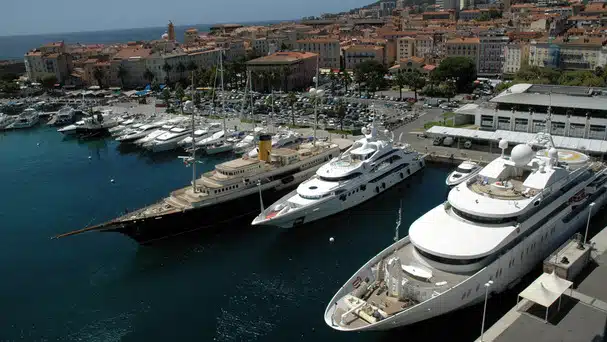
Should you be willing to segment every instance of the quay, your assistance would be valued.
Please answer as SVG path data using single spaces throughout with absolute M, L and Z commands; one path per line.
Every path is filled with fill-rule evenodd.
M 605 283 L 607 279 L 607 226 L 583 246 L 587 249 L 583 250 L 577 248 L 579 243 L 571 240 L 550 256 L 547 260 L 551 259 L 555 260 L 556 273 L 560 276 L 566 276 L 557 269 L 563 264 L 563 257 L 568 258 L 565 268 L 577 268 L 577 258 L 586 259 L 580 273 L 569 278 L 573 281 L 573 287 L 564 291 L 558 300 L 546 308 L 526 299 L 522 299 L 482 335 L 476 341 L 514 342 L 527 341 L 541 342 L 546 341 L 583 341 L 594 342 L 605 341 L 607 336 L 607 287 Z M 551 272 L 550 266 L 544 261 L 544 272 Z M 542 277 L 546 277 L 549 273 L 544 273 Z

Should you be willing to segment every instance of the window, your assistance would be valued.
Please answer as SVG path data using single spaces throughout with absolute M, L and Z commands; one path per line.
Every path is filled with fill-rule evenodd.
M 484 257 L 477 258 L 471 259 L 454 259 L 437 256 L 426 252 L 416 247 L 415 248 L 416 251 L 425 258 L 437 262 L 450 265 L 465 265 L 477 263 L 486 258 Z

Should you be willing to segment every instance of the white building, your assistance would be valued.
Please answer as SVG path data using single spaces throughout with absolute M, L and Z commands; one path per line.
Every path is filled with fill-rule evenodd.
M 474 123 L 482 130 L 503 130 L 532 133 L 548 131 L 551 135 L 592 139 L 607 140 L 607 88 L 574 87 L 570 86 L 517 84 L 502 92 L 485 104 L 468 104 L 456 110 L 457 115 L 469 115 L 474 117 Z M 546 119 L 549 112 L 551 116 L 551 126 L 546 128 Z
M 528 62 L 529 47 L 528 44 L 522 43 L 508 43 L 504 48 L 504 54 L 503 73 L 508 74 L 515 74 L 520 70 L 521 66 L 527 64 Z

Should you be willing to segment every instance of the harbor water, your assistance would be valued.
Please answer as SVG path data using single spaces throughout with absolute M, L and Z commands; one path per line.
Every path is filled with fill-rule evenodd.
M 430 208 L 444 201 L 447 193 L 444 181 L 449 169 L 432 165 L 403 184 L 348 212 L 291 230 L 249 226 L 246 222 L 188 235 L 149 246 L 140 246 L 124 236 L 111 233 L 90 233 L 52 241 L 52 236 L 106 220 L 122 212 L 152 203 L 189 182 L 192 172 L 177 159 L 178 153 L 147 155 L 135 150 L 121 148 L 112 140 L 82 142 L 66 139 L 52 128 L 42 127 L 33 130 L 8 132 L 0 134 L 0 182 L 3 195 L 0 199 L 0 313 L 0 340 L 49 341 L 372 341 L 416 340 L 433 341 L 469 341 L 478 336 L 483 308 L 478 306 L 408 327 L 381 333 L 346 333 L 334 331 L 325 325 L 323 318 L 325 306 L 339 287 L 366 261 L 392 242 L 399 204 L 402 200 L 402 238 L 410 223 Z M 489 307 L 489 323 L 514 304 L 515 295 L 494 298 Z M 227 157 L 208 157 L 199 167 L 205 172 Z

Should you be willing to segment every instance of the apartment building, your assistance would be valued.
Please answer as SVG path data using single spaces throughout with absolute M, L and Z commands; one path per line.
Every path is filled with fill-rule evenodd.
M 72 56 L 66 53 L 66 48 L 64 42 L 55 42 L 44 45 L 37 49 L 32 50 L 26 53 L 24 57 L 24 62 L 27 74 L 29 79 L 34 81 L 39 80 L 49 75 L 54 75 L 57 79 L 59 83 L 65 83 L 70 75 L 72 68 Z
M 251 72 L 252 76 L 252 86 L 255 91 L 270 91 L 270 89 L 279 89 L 285 91 L 290 91 L 294 89 L 303 89 L 313 84 L 313 78 L 316 74 L 317 54 L 305 52 L 290 52 L 282 51 L 266 56 L 261 57 L 247 62 L 247 70 Z M 273 83 L 265 76 L 272 73 L 277 74 L 277 78 Z
M 352 45 L 347 47 L 343 49 L 344 54 L 345 68 L 352 71 L 358 64 L 370 60 L 374 60 L 381 64 L 385 63 L 384 62 L 384 48 L 380 46 L 366 45 Z
M 445 42 L 445 51 L 447 57 L 465 57 L 471 59 L 475 63 L 478 73 L 479 67 L 479 61 L 480 41 L 478 37 L 463 37 L 451 39 Z
M 531 41 L 529 51 L 529 64 L 535 66 L 574 70 L 594 70 L 598 66 L 604 67 L 607 62 L 607 49 L 603 44 L 602 38 L 598 37 L 585 37 L 572 37 L 564 38 L 560 37 L 551 41 L 547 40 L 537 40 Z
M 134 88 L 147 83 L 150 81 L 145 79 L 146 63 L 146 59 L 151 53 L 151 49 L 138 44 L 132 44 L 120 50 L 115 54 L 110 62 L 110 66 L 109 85 L 119 85 L 123 87 Z M 120 76 L 119 70 L 123 70 L 122 79 Z
M 503 73 L 512 75 L 518 72 L 522 66 L 528 64 L 529 50 L 529 44 L 524 42 L 513 42 L 505 45 L 504 50 L 504 54 Z
M 479 56 L 483 56 L 479 59 L 479 63 L 477 69 L 479 76 L 497 76 L 501 74 L 503 70 L 504 56 L 504 49 L 509 41 L 509 37 L 505 35 L 505 30 L 490 30 L 479 33 Z
M 416 55 L 415 50 L 416 43 L 416 39 L 411 37 L 402 37 L 397 39 L 397 60 L 399 60 L 412 57 Z
M 314 39 L 297 40 L 296 49 L 301 51 L 313 53 L 319 55 L 319 66 L 322 68 L 340 69 L 340 43 L 338 39 L 332 38 L 312 38 Z
M 415 38 L 415 56 L 417 57 L 426 58 L 434 54 L 434 40 L 432 36 L 428 35 L 417 35 Z

